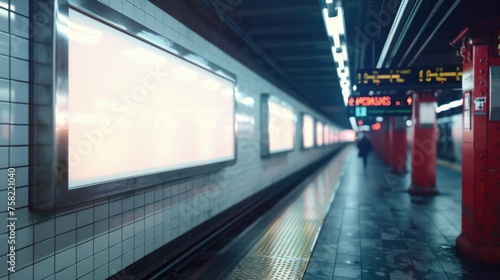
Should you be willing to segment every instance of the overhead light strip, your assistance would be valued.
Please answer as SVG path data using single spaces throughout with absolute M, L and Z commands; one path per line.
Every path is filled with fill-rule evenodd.
M 463 99 L 459 99 L 461 100 L 456 100 L 448 103 L 446 104 L 440 105 L 440 106 L 436 108 L 436 113 L 444 112 L 449 110 L 463 105 Z
M 331 42 L 331 48 L 333 59 L 337 65 L 337 73 L 339 80 L 341 91 L 343 97 L 344 105 L 347 105 L 348 99 L 351 94 L 351 84 L 350 80 L 348 52 L 346 47 L 347 43 L 345 33 L 344 11 L 342 5 L 342 1 L 325 0 L 322 11 L 323 18 L 328 37 L 331 37 L 330 44 Z M 352 129 L 357 130 L 357 125 L 355 121 L 351 120 Z
M 350 80 L 348 68 L 349 66 L 345 35 L 345 27 L 343 11 L 340 1 L 326 0 L 322 13 L 325 26 L 328 36 L 332 38 L 333 43 L 331 48 L 334 61 L 337 63 L 337 72 L 340 82 L 341 88 L 345 88 L 350 87 Z M 347 104 L 347 99 L 350 94 L 350 88 L 342 91 L 344 98 L 344 103 Z M 329 9 L 336 9 L 335 17 L 330 17 Z

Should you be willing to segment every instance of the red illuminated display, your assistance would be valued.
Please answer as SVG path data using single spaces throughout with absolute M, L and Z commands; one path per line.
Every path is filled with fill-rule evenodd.
M 350 97 L 348 101 L 349 106 L 366 106 L 364 107 L 373 106 L 391 106 L 391 97 L 389 96 L 360 96 L 356 97 Z
M 397 94 L 393 95 L 365 96 L 353 96 L 349 97 L 347 107 L 348 115 L 358 117 L 378 116 L 391 115 L 411 115 L 413 101 L 411 96 Z

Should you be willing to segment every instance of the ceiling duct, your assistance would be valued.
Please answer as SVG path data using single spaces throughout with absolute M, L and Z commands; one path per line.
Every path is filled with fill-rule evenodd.
M 424 23 L 420 28 L 419 32 L 417 34 L 412 41 L 410 45 L 401 59 L 398 65 L 398 68 L 402 66 L 404 61 L 407 57 L 420 38 L 427 27 L 436 14 L 440 8 L 444 1 L 445 0 L 439 0 L 434 7 Z
M 288 75 L 277 62 L 272 59 L 252 38 L 231 19 L 225 14 L 220 14 L 219 16 L 222 22 L 229 28 L 254 52 L 283 79 L 291 86 L 297 91 L 298 91 L 295 85 Z M 201 0 L 205 5 L 216 12 L 217 12 L 216 8 L 211 0 Z
M 378 61 L 376 68 L 389 67 L 411 24 L 419 8 L 422 3 L 422 0 L 403 0 L 401 3 L 392 25 Z
M 408 66 L 412 66 L 428 44 L 429 44 L 437 32 L 443 24 L 453 12 L 460 2 L 460 0 L 456 0 L 452 5 L 445 15 L 442 18 L 433 31 L 428 37 L 424 43 L 422 44 L 420 48 L 414 56 L 412 60 L 408 63 Z

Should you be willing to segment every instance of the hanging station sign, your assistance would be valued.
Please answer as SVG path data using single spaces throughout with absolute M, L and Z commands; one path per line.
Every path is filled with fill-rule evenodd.
M 433 66 L 431 67 L 405 68 L 362 69 L 357 71 L 357 84 L 360 89 L 371 89 L 371 90 L 379 88 L 384 89 L 396 89 L 401 88 L 416 89 L 427 88 L 430 86 L 437 89 L 448 88 L 460 88 L 462 84 L 462 66 Z

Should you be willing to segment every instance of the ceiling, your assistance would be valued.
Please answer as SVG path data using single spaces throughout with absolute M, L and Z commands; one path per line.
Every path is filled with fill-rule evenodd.
M 345 109 L 331 49 L 331 39 L 327 35 L 322 16 L 323 0 L 185 0 L 186 5 L 205 20 L 210 26 L 228 39 L 274 77 L 286 84 L 300 100 L 317 110 L 334 123 L 346 128 L 351 128 Z M 345 38 L 349 55 L 351 85 L 355 84 L 355 69 L 376 67 L 401 1 L 409 3 L 400 24 L 401 28 L 395 35 L 385 60 L 381 61 L 384 67 L 404 67 L 434 65 L 458 65 L 462 62 L 449 43 L 464 27 L 461 17 L 464 0 L 342 0 L 346 30 Z M 152 0 L 151 1 L 166 11 L 170 1 Z M 456 99 L 459 93 L 455 92 L 446 92 L 441 99 Z

